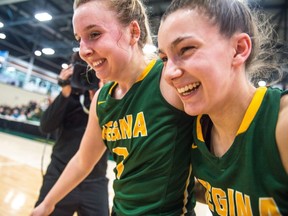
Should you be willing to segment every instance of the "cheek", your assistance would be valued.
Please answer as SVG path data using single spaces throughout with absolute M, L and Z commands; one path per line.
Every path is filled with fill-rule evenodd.
M 162 74 L 163 78 L 167 81 L 169 81 L 169 74 L 167 69 L 169 69 L 165 66 L 167 65 L 164 65 L 162 70 Z
M 191 77 L 192 77 L 197 81 L 201 82 L 202 87 L 205 92 L 209 91 L 217 86 L 218 83 L 221 82 L 222 76 L 216 67 L 214 60 L 212 60 L 208 58 L 196 58 L 194 60 L 189 62 L 189 66 L 187 63 L 186 69 L 189 73 Z
M 130 37 L 129 32 L 126 30 L 122 30 L 121 32 L 118 28 L 112 31 L 110 31 L 109 36 L 109 40 L 107 41 L 111 41 L 114 45 L 115 47 L 115 43 L 119 48 L 119 46 L 122 47 L 125 45 L 129 44 L 131 42 L 129 41 Z

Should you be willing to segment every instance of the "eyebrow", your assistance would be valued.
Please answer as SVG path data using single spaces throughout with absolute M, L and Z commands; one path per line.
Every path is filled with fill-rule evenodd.
M 173 49 L 175 47 L 180 43 L 185 40 L 191 38 L 193 38 L 193 36 L 182 36 L 184 37 L 179 37 L 177 38 L 173 41 L 172 42 L 170 47 Z M 160 54 L 164 54 L 164 52 L 160 49 L 158 49 L 158 53 Z
M 98 27 L 98 25 L 94 24 L 93 25 L 89 25 L 83 29 L 86 31 L 90 31 L 89 30 L 95 27 Z M 76 32 L 74 35 L 74 37 L 77 37 L 78 36 Z

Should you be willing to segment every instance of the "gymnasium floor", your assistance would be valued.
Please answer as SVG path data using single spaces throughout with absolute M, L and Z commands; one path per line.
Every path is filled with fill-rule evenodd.
M 42 179 L 41 165 L 45 171 L 50 161 L 51 145 L 46 145 L 40 142 L 1 132 L 0 133 L 0 216 L 29 216 L 29 214 L 33 208 L 36 198 L 37 198 Z M 109 161 L 108 166 L 107 175 L 110 180 L 109 184 L 110 206 L 112 203 L 113 195 L 112 186 L 114 162 Z M 199 203 L 196 204 L 196 214 L 200 216 L 210 216 L 211 214 L 208 210 L 207 206 Z

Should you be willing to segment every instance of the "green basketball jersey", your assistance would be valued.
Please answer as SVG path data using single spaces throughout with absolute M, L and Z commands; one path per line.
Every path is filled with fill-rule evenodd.
M 123 98 L 119 100 L 112 97 L 112 93 L 117 83 L 112 82 L 105 85 L 101 90 L 98 97 L 97 113 L 102 131 L 102 137 L 109 150 L 110 150 L 117 165 L 114 170 L 116 178 L 113 184 L 115 194 L 113 208 L 117 216 L 158 215 L 173 216 L 186 215 L 193 210 L 195 203 L 191 198 L 191 187 L 194 183 L 193 177 L 190 181 L 191 173 L 191 168 L 190 151 L 193 140 L 192 135 L 193 122 L 194 118 L 175 108 L 168 103 L 161 94 L 159 85 L 163 64 L 159 61 L 152 61 L 142 73 L 140 77 Z
M 202 133 L 202 127 L 211 120 L 205 115 L 197 117 L 194 130 L 195 142 L 192 146 L 192 157 L 193 173 L 206 189 L 206 201 L 213 215 L 246 216 L 271 216 L 288 215 L 288 176 L 281 161 L 275 138 L 275 130 L 278 117 L 281 95 L 288 93 L 277 89 L 262 87 L 258 88 L 249 106 L 243 119 L 234 142 L 228 151 L 221 158 L 213 156 L 204 142 L 205 134 Z

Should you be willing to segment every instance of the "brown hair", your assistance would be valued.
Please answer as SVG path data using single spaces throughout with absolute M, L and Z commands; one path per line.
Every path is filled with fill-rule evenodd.
M 255 16 L 252 15 L 252 12 L 248 5 L 242 0 L 173 0 L 162 17 L 162 22 L 171 14 L 176 11 L 182 9 L 188 9 L 197 10 L 197 11 L 210 19 L 213 25 L 218 25 L 220 34 L 221 34 L 228 38 L 237 32 L 242 32 L 246 33 L 250 36 L 252 43 L 252 50 L 249 57 L 246 61 L 246 67 L 247 73 L 251 81 L 255 84 L 261 79 L 266 81 L 271 84 L 280 81 L 283 75 L 283 71 L 278 57 L 282 50 L 279 49 L 278 42 L 273 41 L 273 36 L 275 36 L 275 32 L 272 25 L 270 25 L 269 20 L 260 10 L 254 11 Z

